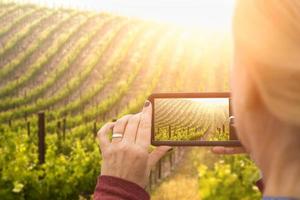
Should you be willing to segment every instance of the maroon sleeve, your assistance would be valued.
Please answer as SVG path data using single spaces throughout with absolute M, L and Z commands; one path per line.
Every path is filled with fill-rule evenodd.
M 101 175 L 103 176 L 99 176 L 95 191 L 93 196 L 94 200 L 149 200 L 150 198 L 149 194 L 141 187 L 138 185 L 129 181 L 115 177 L 109 176 L 105 176 Z
M 262 194 L 264 191 L 264 186 L 263 179 L 259 179 L 256 183 L 256 185 Z

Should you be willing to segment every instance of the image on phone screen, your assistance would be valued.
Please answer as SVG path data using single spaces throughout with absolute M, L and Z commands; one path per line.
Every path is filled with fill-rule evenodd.
M 155 99 L 154 120 L 154 126 L 155 140 L 160 141 L 170 140 L 173 141 L 188 141 L 192 140 L 211 141 L 224 141 L 229 140 L 229 98 L 165 98 L 161 99 L 159 98 Z

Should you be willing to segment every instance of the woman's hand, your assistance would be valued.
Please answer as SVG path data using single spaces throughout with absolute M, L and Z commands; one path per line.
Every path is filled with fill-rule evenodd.
M 152 107 L 150 102 L 146 101 L 142 112 L 134 115 L 127 115 L 112 123 L 108 123 L 103 126 L 98 133 L 98 137 L 102 154 L 103 161 L 102 162 L 101 175 L 105 175 L 117 177 L 133 182 L 144 188 L 148 182 L 151 169 L 157 162 L 171 147 L 162 146 L 155 149 L 149 154 L 149 151 L 151 132 Z M 113 138 L 111 143 L 107 134 L 113 129 L 113 133 L 122 134 L 122 138 Z

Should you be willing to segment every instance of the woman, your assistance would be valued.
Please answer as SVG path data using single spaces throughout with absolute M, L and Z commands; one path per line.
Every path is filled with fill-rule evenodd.
M 236 126 L 239 138 L 256 163 L 263 173 L 265 186 L 264 199 L 300 199 L 300 0 L 239 0 L 237 4 L 234 21 L 235 61 L 232 71 L 232 81 L 233 107 L 236 120 Z M 95 199 L 137 199 L 141 200 L 149 199 L 149 195 L 144 191 L 150 172 L 151 167 L 168 151 L 169 147 L 160 147 L 149 153 L 151 118 L 151 104 L 146 102 L 142 112 L 138 114 L 124 116 L 115 123 L 109 123 L 102 127 L 98 134 L 103 157 L 103 163 L 99 180 L 95 192 Z M 107 134 L 110 129 L 117 135 L 110 144 Z M 215 148 L 216 152 L 226 152 L 231 149 Z

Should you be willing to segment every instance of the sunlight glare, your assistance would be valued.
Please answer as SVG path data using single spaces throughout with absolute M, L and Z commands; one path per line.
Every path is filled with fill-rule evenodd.
M 65 1 L 57 0 L 28 0 L 26 1 L 42 4 L 53 7 L 70 7 L 89 10 L 111 12 L 120 15 L 125 15 L 131 17 L 135 17 L 158 22 L 169 23 L 185 27 L 201 28 L 208 29 L 229 31 L 231 27 L 231 21 L 234 5 L 234 0 L 150 0 L 152 1 L 146 0 L 63 0 Z

